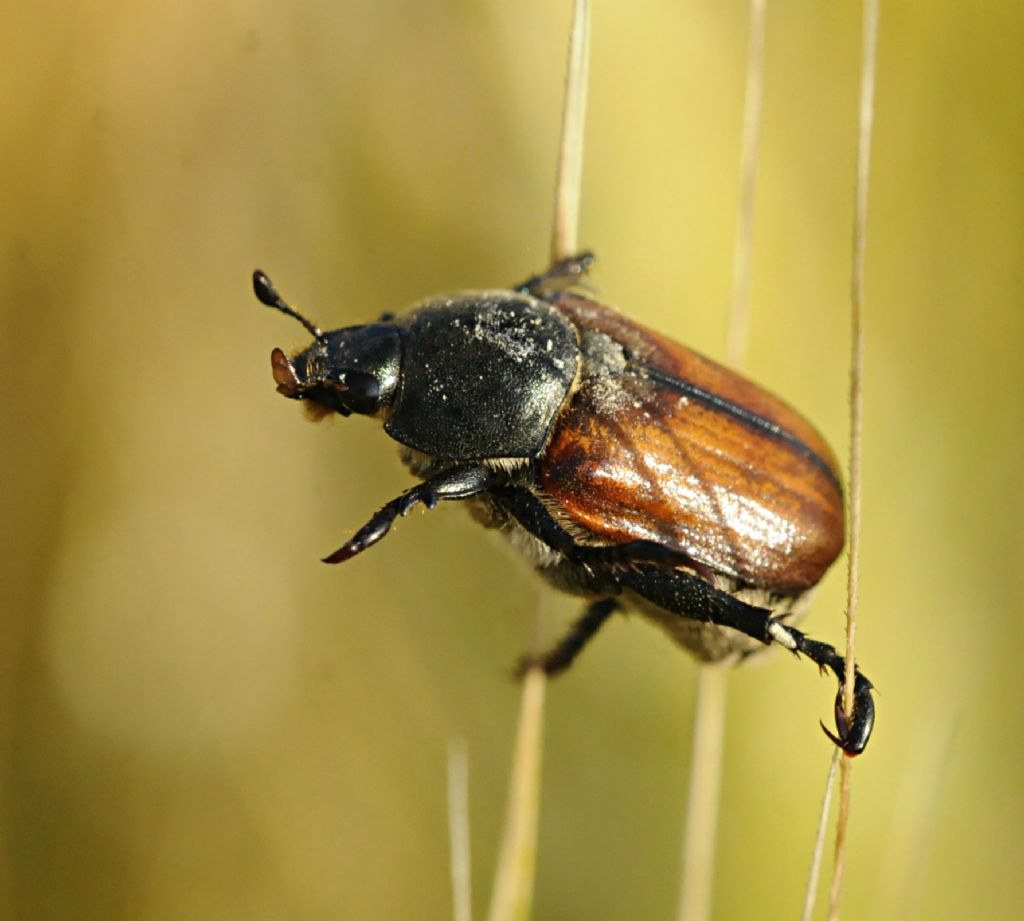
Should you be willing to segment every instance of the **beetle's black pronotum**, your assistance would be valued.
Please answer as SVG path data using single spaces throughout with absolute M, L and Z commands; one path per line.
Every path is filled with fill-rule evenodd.
M 385 505 L 326 562 L 345 561 L 385 537 L 395 519 L 420 504 L 432 509 L 440 500 L 465 500 L 482 523 L 505 532 L 551 585 L 590 600 L 586 611 L 557 645 L 529 663 L 553 674 L 565 669 L 610 615 L 622 607 L 638 610 L 702 660 L 741 656 L 774 642 L 831 670 L 843 682 L 844 658 L 830 645 L 812 640 L 786 622 L 843 548 L 843 499 L 835 458 L 819 434 L 789 406 L 739 375 L 619 314 L 575 285 L 593 262 L 588 253 L 561 263 L 513 288 L 452 294 L 430 299 L 402 316 L 324 333 L 284 303 L 265 275 L 256 271 L 253 285 L 260 301 L 297 318 L 314 337 L 313 345 L 290 358 L 275 348 L 271 364 L 279 393 L 304 402 L 315 414 L 374 415 L 401 446 L 402 461 L 422 482 Z M 851 755 L 864 750 L 875 719 L 870 680 L 857 671 L 853 717 L 848 721 L 837 696 L 835 742 Z

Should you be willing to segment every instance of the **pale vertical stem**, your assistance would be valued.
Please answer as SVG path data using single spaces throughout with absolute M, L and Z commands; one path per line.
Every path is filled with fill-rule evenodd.
M 543 726 L 543 707 L 546 677 L 540 668 L 532 668 L 524 678 L 519 728 L 517 733 L 504 838 L 496 872 L 488 921 L 525 921 L 530 915 L 535 868 Z M 551 248 L 552 261 L 559 261 L 577 253 L 589 46 L 589 5 L 587 0 L 575 0 L 569 47 Z
M 867 221 L 871 141 L 873 124 L 875 71 L 877 55 L 878 0 L 865 0 L 861 91 L 851 286 L 850 444 L 849 552 L 848 561 L 846 680 L 844 687 L 844 704 L 848 713 L 852 710 L 854 685 L 854 650 L 858 593 L 861 519 L 861 456 L 863 403 L 862 386 L 864 353 L 863 336 L 864 274 L 867 237 Z
M 704 666 L 699 673 L 684 842 L 679 921 L 703 921 L 710 918 L 726 707 L 726 677 L 724 668 Z M 744 363 L 749 335 L 751 266 L 753 260 L 755 197 L 763 105 L 765 20 L 767 0 L 751 0 L 744 107 L 740 159 L 740 186 L 733 268 L 733 283 L 727 335 L 727 362 L 735 368 Z
M 840 787 L 839 808 L 836 829 L 835 860 L 832 883 L 829 895 L 829 908 L 828 917 L 829 921 L 838 921 L 844 877 L 852 787 L 851 780 L 852 760 L 848 757 L 842 757 L 840 769 Z
M 542 750 L 543 708 L 546 676 L 540 668 L 532 668 L 524 678 L 520 720 L 516 740 L 504 837 L 495 877 L 488 921 L 525 921 L 530 915 L 534 879 Z M 551 248 L 552 262 L 559 261 L 578 252 L 578 237 L 589 45 L 589 5 L 587 0 L 575 0 L 569 47 Z
M 541 669 L 533 668 L 524 677 L 521 709 L 514 754 L 504 835 L 495 876 L 488 921 L 525 921 L 530 917 L 534 879 L 540 786 L 540 771 L 542 748 L 543 708 L 546 679 Z
M 683 861 L 678 921 L 702 921 L 710 917 L 725 719 L 726 678 L 724 666 L 704 665 L 699 670 L 698 687 L 693 735 L 693 746 L 684 837 Z
M 468 757 L 465 739 L 451 739 L 448 748 L 448 810 L 454 921 L 472 921 L 470 832 L 468 797 Z
M 741 144 L 740 185 L 737 216 L 737 229 L 734 250 L 732 295 L 727 336 L 727 359 L 730 365 L 737 367 L 743 364 L 748 346 L 750 319 L 750 297 L 754 239 L 755 202 L 763 107 L 765 24 L 767 0 L 751 0 L 744 108 Z
M 822 802 L 805 897 L 801 921 L 811 921 L 820 877 L 820 871 L 832 794 L 834 787 L 836 768 L 840 755 L 840 749 L 835 746 L 827 777 L 825 790 Z
M 579 219 L 581 195 L 585 116 L 588 75 L 589 45 L 589 0 L 575 0 L 566 75 L 561 140 L 557 172 L 555 206 L 551 246 L 551 262 L 557 262 L 579 252 Z
M 861 518 L 861 491 L 862 415 L 864 270 L 866 250 L 870 158 L 873 122 L 879 10 L 879 0 L 864 0 L 858 146 L 851 283 L 850 449 L 849 539 L 845 679 L 843 691 L 844 709 L 849 716 L 853 708 L 855 668 L 855 647 L 859 574 Z M 835 869 L 830 894 L 829 920 L 838 921 L 844 871 L 851 795 L 852 765 L 849 758 L 844 758 L 841 767 L 839 815 L 837 821 Z

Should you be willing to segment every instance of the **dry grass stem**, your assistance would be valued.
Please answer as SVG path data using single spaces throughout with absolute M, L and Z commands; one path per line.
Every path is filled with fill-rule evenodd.
M 679 921 L 702 921 L 710 917 L 726 705 L 726 676 L 723 668 L 703 667 L 699 673 L 691 773 L 687 805 L 679 912 Z M 746 356 L 750 321 L 750 285 L 753 257 L 756 186 L 763 107 L 764 51 L 766 0 L 751 0 L 746 79 L 740 159 L 740 189 L 733 267 L 733 281 L 727 333 L 726 361 L 734 368 L 742 365 Z
M 468 756 L 465 739 L 451 739 L 448 748 L 448 810 L 454 921 L 472 921 L 470 825 L 469 819 Z
M 740 184 L 733 266 L 732 294 L 727 335 L 727 360 L 732 367 L 740 367 L 744 362 L 748 346 L 750 319 L 750 297 L 754 242 L 754 225 L 756 190 L 763 108 L 765 25 L 767 0 L 751 0 L 744 106 L 741 142 Z
M 845 680 L 843 692 L 845 712 L 850 715 L 853 708 L 861 520 L 861 471 L 863 404 L 862 388 L 863 372 L 863 350 L 864 267 L 866 251 L 870 158 L 873 120 L 879 10 L 878 0 L 864 0 L 858 144 L 851 284 L 851 320 L 849 514 L 849 538 Z M 852 782 L 852 762 L 844 757 L 841 769 L 839 814 L 837 821 L 835 870 L 830 893 L 829 920 L 837 921 L 843 884 Z
M 543 728 L 543 706 L 546 677 L 540 669 L 534 668 L 524 677 L 520 721 L 516 741 L 504 838 L 496 872 L 488 921 L 524 921 L 530 916 L 535 868 Z M 587 0 L 575 0 L 567 66 L 562 128 L 556 183 L 556 198 L 551 247 L 552 261 L 558 261 L 578 252 L 579 223 L 589 47 L 589 5 Z
M 579 219 L 581 195 L 585 116 L 588 76 L 590 19 L 588 0 L 575 0 L 567 66 L 561 140 L 557 172 L 555 210 L 551 246 L 551 261 L 556 262 L 579 252 Z
M 840 787 L 839 808 L 836 829 L 835 862 L 829 896 L 829 908 L 828 917 L 829 921 L 838 921 L 844 878 L 852 787 L 852 760 L 848 757 L 842 757 L 840 768 Z
M 685 827 L 678 921 L 701 921 L 710 917 L 719 803 L 726 700 L 726 668 L 711 665 L 699 668 L 698 689 L 693 731 L 693 748 Z
M 504 835 L 495 876 L 488 921 L 524 921 L 530 916 L 536 857 L 536 836 L 539 812 L 540 770 L 542 751 L 543 708 L 546 678 L 541 669 L 533 668 L 524 677 L 521 709 L 514 754 Z
M 820 876 L 820 871 L 822 858 L 837 764 L 840 757 L 840 748 L 834 747 L 824 791 L 809 873 L 801 921 L 810 921 L 815 903 Z

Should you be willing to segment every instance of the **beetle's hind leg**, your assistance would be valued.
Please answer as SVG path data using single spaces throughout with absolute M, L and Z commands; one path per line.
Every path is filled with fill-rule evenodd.
M 804 633 L 784 623 L 769 610 L 747 604 L 729 593 L 718 590 L 700 578 L 686 573 L 646 565 L 616 574 L 617 583 L 665 610 L 683 617 L 731 628 L 767 645 L 775 642 L 795 653 L 805 655 L 823 669 L 830 669 L 839 681 L 840 687 L 835 706 L 836 735 L 823 727 L 832 741 L 850 755 L 862 753 L 872 731 L 875 713 L 870 680 L 857 669 L 855 675 L 853 712 L 849 719 L 845 714 L 842 698 L 845 669 L 845 660 L 832 645 L 808 638 Z
M 873 727 L 874 711 L 871 682 L 857 670 L 855 677 L 854 708 L 851 718 L 846 717 L 841 700 L 845 669 L 844 659 L 832 645 L 810 639 L 800 631 L 785 624 L 769 610 L 751 605 L 717 588 L 701 576 L 675 569 L 673 565 L 693 565 L 686 560 L 657 559 L 660 553 L 673 553 L 668 549 L 644 540 L 609 548 L 581 545 L 558 523 L 537 496 L 521 486 L 491 486 L 487 492 L 527 531 L 588 573 L 593 589 L 614 592 L 627 588 L 665 611 L 692 620 L 731 628 L 766 645 L 776 642 L 795 653 L 804 654 L 822 669 L 829 668 L 841 682 L 836 704 L 837 735 L 825 730 L 829 737 L 848 754 L 857 754 L 864 750 Z M 564 643 L 570 651 L 566 665 L 606 619 L 607 613 L 589 633 L 584 633 L 574 652 L 572 637 L 577 627 L 549 654 L 557 662 L 556 652 Z M 623 567 L 622 554 L 637 554 Z M 576 625 L 584 625 L 590 611 Z M 644 553 L 651 552 L 656 558 L 645 558 Z
M 583 615 L 574 622 L 567 633 L 553 646 L 545 652 L 538 655 L 523 655 L 516 667 L 516 676 L 521 678 L 532 668 L 538 667 L 550 677 L 560 673 L 568 668 L 614 611 L 621 609 L 619 602 L 613 598 L 603 598 L 593 602 L 588 606 Z
M 840 683 L 835 702 L 836 735 L 822 724 L 822 729 L 832 741 L 850 755 L 860 754 L 864 749 L 873 729 L 875 710 L 872 694 L 873 684 L 855 665 L 853 704 L 852 716 L 847 717 L 844 706 L 845 660 L 832 645 L 811 639 L 800 631 L 781 623 L 777 618 L 771 617 L 768 623 L 768 632 L 772 639 L 797 654 L 803 653 L 822 669 L 831 669 Z

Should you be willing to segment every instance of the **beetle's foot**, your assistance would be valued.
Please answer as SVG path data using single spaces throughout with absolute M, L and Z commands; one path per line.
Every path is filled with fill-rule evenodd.
M 837 733 L 833 734 L 822 724 L 822 729 L 832 742 L 851 757 L 862 753 L 870 737 L 873 728 L 875 713 L 874 701 L 871 692 L 874 685 L 857 669 L 855 676 L 852 715 L 847 717 L 844 706 L 843 681 L 840 677 L 840 685 L 835 702 L 835 716 Z
M 875 715 L 871 681 L 856 668 L 855 674 L 853 710 L 851 716 L 847 717 L 843 703 L 843 689 L 845 678 L 845 660 L 831 644 L 810 639 L 798 629 L 784 625 L 775 616 L 767 621 L 766 631 L 768 640 L 776 642 L 798 655 L 802 653 L 818 665 L 820 670 L 830 669 L 839 681 L 839 689 L 835 703 L 836 734 L 834 734 L 822 724 L 823 730 L 832 741 L 847 754 L 852 756 L 862 753 L 872 733 Z
M 548 670 L 545 667 L 543 655 L 522 654 L 515 664 L 512 671 L 513 678 L 518 681 L 523 680 L 529 672 L 535 668 L 538 668 L 548 674 Z
M 405 517 L 417 504 L 423 504 L 429 509 L 433 509 L 441 499 L 428 481 L 403 494 L 382 508 L 347 542 L 339 549 L 322 559 L 322 562 L 333 564 L 344 562 L 381 540 L 389 531 L 395 519 L 400 516 Z
M 595 258 L 593 252 L 584 251 L 552 264 L 545 272 L 535 275 L 513 288 L 520 293 L 535 294 L 550 283 L 570 278 L 576 278 L 584 276 L 594 262 Z
M 593 251 L 585 250 L 553 263 L 544 274 L 547 280 L 585 275 L 594 264 L 595 258 Z
M 382 539 L 388 533 L 395 516 L 385 516 L 378 513 L 345 544 L 337 550 L 322 559 L 323 563 L 336 564 L 345 562 Z
M 575 657 L 577 650 L 568 655 L 559 646 L 539 654 L 525 653 L 519 657 L 512 671 L 513 678 L 518 681 L 523 680 L 531 670 L 538 669 L 544 672 L 545 676 L 550 678 L 560 674 L 567 669 Z

